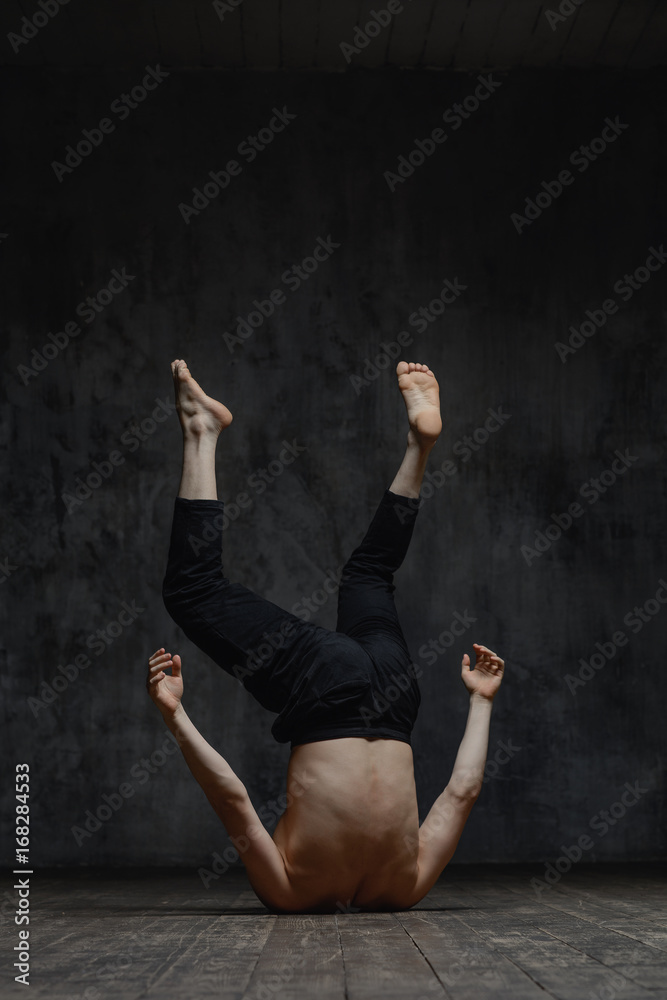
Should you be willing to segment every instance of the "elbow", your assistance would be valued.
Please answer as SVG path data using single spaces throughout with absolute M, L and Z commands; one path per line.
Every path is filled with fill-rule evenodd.
M 231 779 L 226 776 L 217 778 L 202 786 L 209 800 L 215 808 L 239 808 L 248 798 L 247 790 L 241 781 L 237 779 Z
M 249 797 L 246 787 L 240 779 L 236 778 L 224 780 L 222 784 L 222 793 L 226 801 L 231 805 L 239 806 L 247 801 Z
M 448 793 L 455 802 L 462 807 L 471 806 L 476 801 L 480 794 L 482 789 L 482 777 L 477 778 L 470 776 L 462 779 L 452 779 L 447 787 Z

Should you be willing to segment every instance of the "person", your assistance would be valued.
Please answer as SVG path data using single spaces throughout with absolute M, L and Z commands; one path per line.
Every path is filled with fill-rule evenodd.
M 462 678 L 470 697 L 469 715 L 450 779 L 420 826 L 410 736 L 420 704 L 420 688 L 394 605 L 394 574 L 404 560 L 421 502 L 420 491 L 427 460 L 441 430 L 438 382 L 426 364 L 401 361 L 397 366 L 398 386 L 407 407 L 409 429 L 406 453 L 391 486 L 385 490 L 365 536 L 344 567 L 339 585 L 337 629 L 333 631 L 295 616 L 226 577 L 221 558 L 225 503 L 217 495 L 215 458 L 218 435 L 233 419 L 226 406 L 205 394 L 181 358 L 171 363 L 177 406 L 183 432 L 183 470 L 175 506 L 162 596 L 167 610 L 188 638 L 224 670 L 236 677 L 263 707 L 277 714 L 271 733 L 279 743 L 291 742 L 285 808 L 271 836 L 260 820 L 241 779 L 195 728 L 183 707 L 183 669 L 180 655 L 158 648 L 150 658 L 146 688 L 178 743 L 188 765 L 239 852 L 252 887 L 260 901 L 274 913 L 405 910 L 426 896 L 451 858 L 482 786 L 492 705 L 504 674 L 504 661 L 486 646 L 474 642 L 475 667 L 466 652 L 461 663 Z

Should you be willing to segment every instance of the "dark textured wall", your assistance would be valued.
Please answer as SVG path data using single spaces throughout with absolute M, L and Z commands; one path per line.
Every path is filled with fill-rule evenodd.
M 506 657 L 506 680 L 494 706 L 487 781 L 456 856 L 457 861 L 546 861 L 587 833 L 593 860 L 653 858 L 663 853 L 664 665 L 667 577 L 664 555 L 664 275 L 655 256 L 630 289 L 623 276 L 633 274 L 664 241 L 664 76 L 495 73 L 496 89 L 460 126 L 442 114 L 477 88 L 476 74 L 355 72 L 328 75 L 173 72 L 124 118 L 112 102 L 142 81 L 145 71 L 100 75 L 3 73 L 4 190 L 11 193 L 0 250 L 3 279 L 2 675 L 6 764 L 31 763 L 35 865 L 97 863 L 210 865 L 229 841 L 179 755 L 161 752 L 167 732 L 144 687 L 147 655 L 160 644 L 183 654 L 187 712 L 246 782 L 258 808 L 278 799 L 289 751 L 270 737 L 271 716 L 181 636 L 162 606 L 160 590 L 180 461 L 180 431 L 171 404 L 170 360 L 183 355 L 208 391 L 223 398 L 236 416 L 218 451 L 219 494 L 230 502 L 243 491 L 253 499 L 225 534 L 226 563 L 232 576 L 288 609 L 318 600 L 361 534 L 402 456 L 407 423 L 384 347 L 405 331 L 399 357 L 429 362 L 441 382 L 445 430 L 432 457 L 433 478 L 397 588 L 398 607 L 415 662 L 421 667 L 422 708 L 413 739 L 421 814 L 447 782 L 465 720 L 466 696 L 458 675 L 462 654 L 480 640 Z M 242 165 L 223 192 L 186 222 L 180 207 L 232 158 Z M 447 138 L 392 191 L 385 174 L 438 126 Z M 573 181 L 530 224 L 512 223 L 512 215 L 568 167 Z M 106 116 L 115 128 L 69 173 L 51 166 Z M 296 116 L 252 162 L 237 149 L 243 140 L 269 124 L 275 107 Z M 277 288 L 284 301 L 240 344 L 224 336 Z M 340 244 L 299 287 L 283 274 L 310 255 L 319 238 Z M 107 286 L 114 270 L 134 276 L 92 320 L 78 305 Z M 625 126 L 588 166 L 569 154 L 602 134 L 606 117 Z M 439 316 L 418 325 L 409 317 L 438 296 L 446 279 L 463 290 Z M 586 309 L 605 322 L 563 360 L 555 346 L 586 320 Z M 277 460 L 286 439 L 299 453 L 261 493 L 252 474 Z M 106 801 L 122 805 L 87 838 L 71 832 Z M 577 501 L 580 513 L 558 538 L 535 537 Z M 67 499 L 97 464 L 101 483 L 79 504 Z M 333 628 L 336 598 L 330 596 L 311 619 Z M 489 408 L 510 416 L 484 442 Z M 447 633 L 457 615 L 475 620 L 460 638 Z M 611 468 L 618 450 L 627 459 L 597 487 L 585 484 Z M 70 322 L 81 330 L 69 340 L 57 336 Z M 619 806 L 626 782 L 639 788 Z M 478 430 L 474 452 L 460 443 Z

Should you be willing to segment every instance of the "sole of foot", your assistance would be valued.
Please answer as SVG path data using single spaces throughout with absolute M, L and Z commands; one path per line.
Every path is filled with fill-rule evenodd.
M 426 364 L 401 361 L 396 368 L 399 388 L 405 401 L 411 433 L 421 448 L 434 446 L 442 429 L 442 422 L 440 413 L 439 386 L 434 374 Z
M 174 383 L 176 406 L 184 433 L 200 437 L 204 435 L 218 435 L 220 431 L 232 422 L 233 416 L 225 405 L 207 395 L 192 376 L 184 359 L 177 359 L 170 364 Z

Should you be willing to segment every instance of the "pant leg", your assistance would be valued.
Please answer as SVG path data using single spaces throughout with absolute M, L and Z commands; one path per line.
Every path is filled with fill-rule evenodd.
M 396 643 L 409 656 L 394 603 L 394 573 L 402 564 L 409 546 L 421 500 L 399 496 L 386 489 L 365 536 L 344 567 L 339 588 L 337 629 L 355 639 L 366 648 L 379 638 Z
M 399 621 L 394 602 L 394 574 L 404 561 L 422 499 L 402 497 L 386 489 L 362 542 L 352 554 L 343 571 L 339 592 L 337 629 L 354 638 L 367 654 L 373 665 L 373 690 L 372 711 L 364 717 L 370 735 L 375 731 L 398 733 L 409 742 L 412 729 L 416 721 L 421 700 L 421 693 L 418 680 L 422 670 L 413 663 Z
M 281 711 L 290 695 L 303 657 L 321 638 L 318 634 L 322 630 L 302 620 L 226 577 L 222 563 L 222 549 L 224 502 L 220 500 L 193 500 L 176 497 L 167 565 L 163 585 L 163 599 L 168 612 L 190 640 L 227 672 L 238 678 L 264 708 L 276 712 Z

